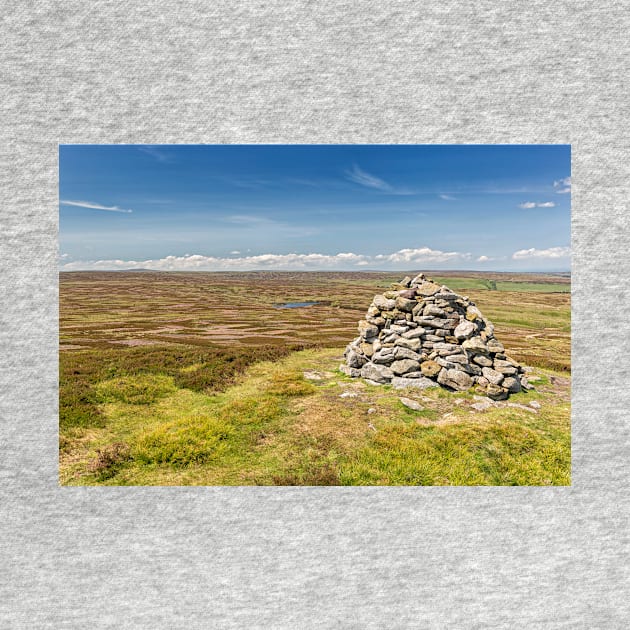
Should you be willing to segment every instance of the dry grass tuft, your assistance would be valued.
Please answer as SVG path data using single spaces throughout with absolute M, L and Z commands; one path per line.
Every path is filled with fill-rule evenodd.
M 96 450 L 96 457 L 88 466 L 89 472 L 98 474 L 102 476 L 113 472 L 113 468 L 131 458 L 130 451 L 130 447 L 126 444 L 122 442 L 116 442 Z

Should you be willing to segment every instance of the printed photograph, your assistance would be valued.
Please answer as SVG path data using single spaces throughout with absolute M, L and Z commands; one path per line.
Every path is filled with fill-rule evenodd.
M 190 486 L 562 486 L 571 485 L 571 147 L 567 145 L 79 145 L 59 146 L 59 483 L 63 485 Z

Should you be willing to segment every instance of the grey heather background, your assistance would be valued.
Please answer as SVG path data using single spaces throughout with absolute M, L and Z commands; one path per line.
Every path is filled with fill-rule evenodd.
M 2 10 L 1 272 L 2 276 L 0 410 L 2 421 L 0 552 L 0 628 L 627 628 L 629 623 L 628 582 L 628 304 L 626 215 L 628 198 L 628 36 L 630 22 L 627 2 L 184 2 L 4 2 Z M 573 486 L 558 488 L 60 488 L 57 479 L 57 146 L 72 143 L 571 143 L 573 148 L 573 367 Z

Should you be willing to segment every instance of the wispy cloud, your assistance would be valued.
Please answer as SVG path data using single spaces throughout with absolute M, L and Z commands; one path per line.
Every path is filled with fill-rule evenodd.
M 165 152 L 151 145 L 147 145 L 138 147 L 138 150 L 152 157 L 156 160 L 161 163 L 169 163 L 173 162 L 172 156 Z
M 80 207 L 90 209 L 108 211 L 112 212 L 127 213 L 131 213 L 134 212 L 130 209 L 123 209 L 116 206 L 105 206 L 97 203 L 86 201 L 81 201 L 61 200 L 60 205 Z
M 570 257 L 570 247 L 551 247 L 553 248 L 543 249 L 530 248 L 516 251 L 512 256 L 512 259 L 516 260 L 533 259 L 554 259 Z
M 417 193 L 409 188 L 399 188 L 393 186 L 384 180 L 363 170 L 355 163 L 352 169 L 345 171 L 346 179 L 361 186 L 371 189 L 394 195 L 412 195 Z
M 526 209 L 530 209 L 538 207 L 541 208 L 550 208 L 555 207 L 556 204 L 553 202 L 526 202 L 519 204 L 518 208 Z
M 458 252 L 445 252 L 427 247 L 402 249 L 389 254 L 367 255 L 350 252 L 341 252 L 333 255 L 318 253 L 263 254 L 233 258 L 205 256 L 201 255 L 169 256 L 159 259 L 138 261 L 117 259 L 113 260 L 73 261 L 60 265 L 62 271 L 83 270 L 150 269 L 167 271 L 176 270 L 194 270 L 217 271 L 229 270 L 244 271 L 262 269 L 292 270 L 343 269 L 364 268 L 370 266 L 377 268 L 407 268 L 428 263 L 445 263 L 471 260 L 471 254 Z
M 571 177 L 567 177 L 553 182 L 553 184 L 556 194 L 564 194 L 571 193 Z
M 381 179 L 362 170 L 356 163 L 351 170 L 346 171 L 346 175 L 349 180 L 366 187 L 385 191 L 389 191 L 393 188 L 388 183 Z
M 452 196 L 445 194 L 441 194 L 439 195 L 440 199 L 451 201 L 452 200 L 456 200 L 456 198 Z

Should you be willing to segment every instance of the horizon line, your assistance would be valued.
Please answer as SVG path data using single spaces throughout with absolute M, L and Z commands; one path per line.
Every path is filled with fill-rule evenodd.
M 278 273 L 401 273 L 448 272 L 502 273 L 572 273 L 571 269 L 551 270 L 493 269 L 474 269 L 470 268 L 448 269 L 444 268 L 436 269 L 408 269 L 404 270 L 366 269 L 351 270 L 347 269 L 323 269 L 319 270 L 289 269 L 268 269 L 234 270 L 224 269 L 220 270 L 180 269 L 173 269 L 169 270 L 145 268 L 111 269 L 87 269 L 58 270 L 59 273 L 118 273 L 125 272 L 129 273 L 136 272 L 173 273 L 266 273 L 270 272 Z

